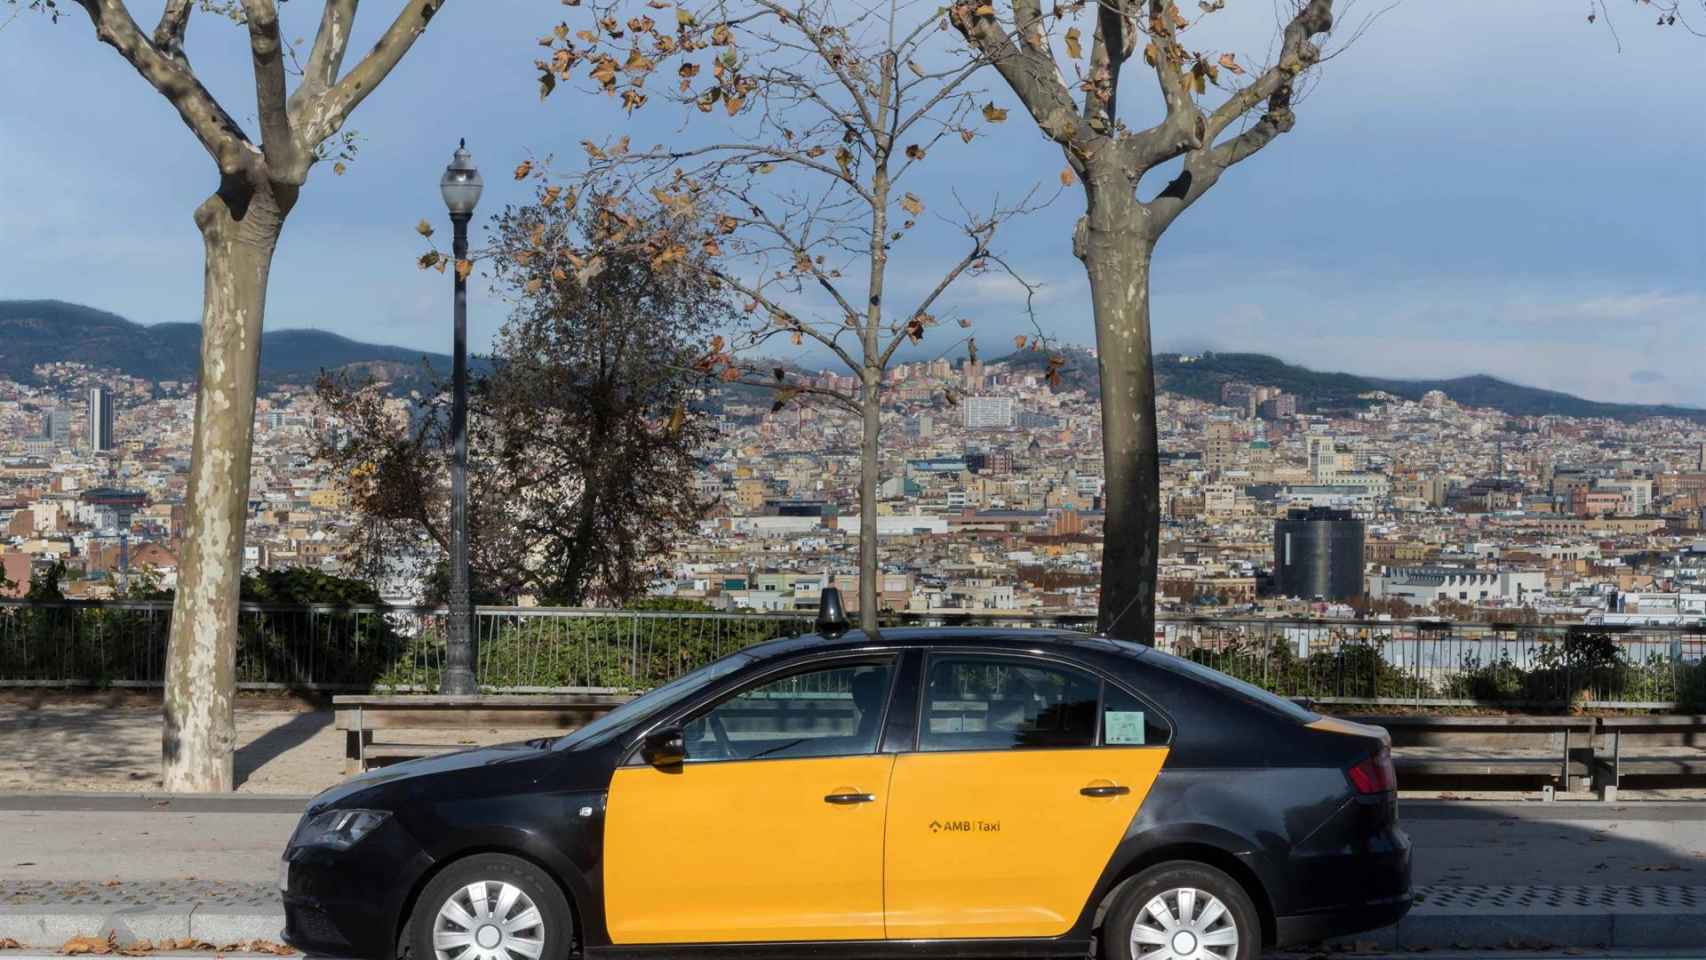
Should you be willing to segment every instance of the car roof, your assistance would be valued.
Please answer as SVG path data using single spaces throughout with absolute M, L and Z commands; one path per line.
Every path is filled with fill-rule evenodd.
M 1028 627 L 1014 628 L 986 627 L 909 627 L 882 629 L 874 639 L 861 630 L 852 630 L 840 635 L 807 634 L 775 640 L 748 648 L 748 652 L 761 656 L 786 654 L 810 649 L 824 652 L 853 651 L 875 647 L 969 646 L 1024 650 L 1050 647 L 1088 649 L 1138 656 L 1147 648 L 1137 644 L 1117 642 L 1107 638 L 1065 629 Z

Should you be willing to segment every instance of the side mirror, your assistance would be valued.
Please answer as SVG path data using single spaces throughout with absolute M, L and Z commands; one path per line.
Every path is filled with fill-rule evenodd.
M 641 758 L 647 763 L 655 767 L 672 767 L 681 765 L 685 759 L 685 740 L 681 727 L 666 727 L 651 732 L 644 738 L 640 750 Z

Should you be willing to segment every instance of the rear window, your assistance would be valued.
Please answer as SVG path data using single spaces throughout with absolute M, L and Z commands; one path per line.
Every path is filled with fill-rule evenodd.
M 1156 650 L 1150 649 L 1144 653 L 1145 658 L 1155 658 L 1163 666 L 1267 708 L 1304 724 L 1320 719 L 1319 715 L 1293 702 L 1254 685 L 1193 661 Z

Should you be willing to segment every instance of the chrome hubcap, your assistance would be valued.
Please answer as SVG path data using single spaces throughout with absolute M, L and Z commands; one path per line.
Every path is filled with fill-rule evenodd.
M 1131 953 L 1134 960 L 1229 960 L 1237 954 L 1239 936 L 1234 920 L 1224 903 L 1204 891 L 1192 888 L 1179 888 L 1162 892 L 1150 900 L 1138 914 L 1130 935 Z
M 542 915 L 534 902 L 519 888 L 508 882 L 474 882 L 452 894 L 440 908 L 435 919 L 433 934 L 434 950 L 437 960 L 539 960 L 543 954 L 545 933 Z

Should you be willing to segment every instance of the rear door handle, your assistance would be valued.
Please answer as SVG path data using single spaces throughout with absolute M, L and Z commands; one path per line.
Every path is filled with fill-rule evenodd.
M 1093 785 L 1082 787 L 1079 792 L 1083 795 L 1090 797 L 1108 797 L 1129 795 L 1130 791 L 1129 787 L 1121 785 Z
M 874 802 L 876 798 L 874 794 L 868 793 L 848 792 L 844 793 L 832 793 L 825 796 L 824 801 L 831 804 L 846 805 Z

